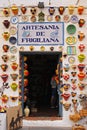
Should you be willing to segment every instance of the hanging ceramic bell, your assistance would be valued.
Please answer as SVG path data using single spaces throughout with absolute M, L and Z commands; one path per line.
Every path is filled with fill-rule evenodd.
M 3 64 L 2 63 L 1 68 L 4 72 L 7 70 L 8 66 L 7 64 Z
M 28 76 L 29 75 L 29 71 L 28 70 L 24 70 L 24 76 Z
M 78 87 L 74 84 L 72 86 L 73 91 L 74 90 Z
M 8 78 L 8 75 L 6 74 L 2 74 L 1 77 L 4 82 L 6 82 Z
M 3 23 L 4 26 L 8 29 L 10 25 L 10 22 L 8 20 L 4 20 Z
M 71 74 L 74 78 L 76 76 L 77 72 L 71 72 Z
M 71 96 L 74 97 L 75 97 L 77 93 L 75 92 L 71 92 Z
M 65 10 L 66 9 L 62 6 L 61 5 L 58 9 L 58 10 L 61 16 L 62 14 L 63 16 L 63 14 Z

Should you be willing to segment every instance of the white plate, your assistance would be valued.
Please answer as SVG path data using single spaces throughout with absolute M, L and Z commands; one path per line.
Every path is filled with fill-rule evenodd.
M 78 23 L 78 17 L 76 15 L 72 15 L 70 21 L 70 22 L 76 24 L 74 23 Z
M 10 57 L 10 61 L 13 62 L 14 62 L 18 59 L 17 58 L 15 55 L 11 55 Z
M 15 35 L 17 32 L 17 28 L 13 26 L 12 25 L 9 29 L 9 31 L 11 35 Z
M 10 52 L 13 54 L 15 54 L 17 51 L 17 47 L 15 46 L 13 46 L 10 48 Z
M 18 22 L 18 17 L 16 16 L 12 16 L 10 21 L 11 21 L 12 24 L 17 24 Z

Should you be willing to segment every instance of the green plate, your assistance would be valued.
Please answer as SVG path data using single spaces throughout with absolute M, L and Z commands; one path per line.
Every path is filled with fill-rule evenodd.
M 75 25 L 71 24 L 67 26 L 67 32 L 70 34 L 75 34 L 76 30 L 76 29 Z

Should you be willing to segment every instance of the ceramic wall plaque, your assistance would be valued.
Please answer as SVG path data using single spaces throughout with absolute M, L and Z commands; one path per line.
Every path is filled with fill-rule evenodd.
M 76 53 L 76 46 L 67 46 L 67 54 L 70 55 L 75 55 Z

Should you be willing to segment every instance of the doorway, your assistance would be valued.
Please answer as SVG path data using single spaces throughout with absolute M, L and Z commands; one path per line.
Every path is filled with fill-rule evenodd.
M 54 74 L 56 69 L 57 69 L 57 65 L 59 64 L 62 53 L 60 52 L 21 52 L 20 54 L 22 58 L 22 75 L 22 79 L 27 78 L 28 79 L 28 83 L 26 87 L 24 87 L 24 80 L 22 80 L 22 98 L 23 96 L 22 104 L 23 110 L 25 109 L 26 105 L 30 108 L 30 117 L 57 117 L 59 114 L 59 109 L 62 109 L 60 108 L 59 107 L 59 95 L 57 92 L 57 103 L 55 108 L 51 108 L 50 99 L 51 101 L 51 79 Z M 27 69 L 29 73 L 30 74 L 26 77 L 23 74 L 24 74 L 25 64 L 29 65 L 28 66 Z M 27 96 L 27 100 L 25 102 L 24 99 L 25 94 Z M 27 60 L 25 61 L 24 62 L 24 58 L 25 56 Z M 59 73 L 58 78 L 60 78 L 60 74 Z M 59 69 L 58 71 L 60 71 Z

